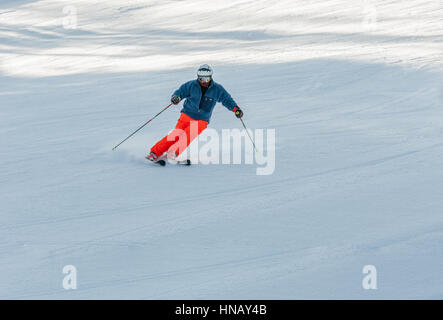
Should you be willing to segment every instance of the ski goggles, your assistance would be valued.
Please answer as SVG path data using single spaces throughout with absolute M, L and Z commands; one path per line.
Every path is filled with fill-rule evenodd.
M 209 76 L 199 76 L 198 79 L 200 82 L 207 82 L 211 81 L 211 77 Z

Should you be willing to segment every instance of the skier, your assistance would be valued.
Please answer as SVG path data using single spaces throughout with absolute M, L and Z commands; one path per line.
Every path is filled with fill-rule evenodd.
M 209 65 L 205 64 L 200 66 L 197 72 L 197 79 L 189 81 L 181 85 L 173 94 L 171 98 L 171 103 L 177 105 L 181 100 L 186 99 L 182 108 L 180 117 L 174 129 L 152 147 L 149 154 L 146 158 L 151 161 L 156 162 L 165 158 L 170 158 L 174 159 L 183 152 L 198 135 L 205 130 L 208 124 L 213 110 L 217 102 L 221 102 L 227 109 L 233 111 L 237 118 L 241 118 L 244 114 L 227 91 L 219 84 L 212 80 L 213 70 Z

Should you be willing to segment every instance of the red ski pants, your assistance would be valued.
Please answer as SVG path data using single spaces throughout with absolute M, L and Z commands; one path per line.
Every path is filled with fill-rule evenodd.
M 182 113 L 178 121 L 174 130 L 173 130 L 166 136 L 159 141 L 151 148 L 151 152 L 154 152 L 157 156 L 161 156 L 165 152 L 171 151 L 171 150 L 175 151 L 177 155 L 181 154 L 189 145 L 200 133 L 206 129 L 208 122 L 203 120 L 196 120 L 190 117 L 184 113 Z

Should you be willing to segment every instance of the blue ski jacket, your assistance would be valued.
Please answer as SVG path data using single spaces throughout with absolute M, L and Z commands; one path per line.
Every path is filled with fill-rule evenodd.
M 202 100 L 202 92 L 201 87 L 197 79 L 196 80 L 192 80 L 181 85 L 179 89 L 172 94 L 186 100 L 181 111 L 181 112 L 186 114 L 196 120 L 203 120 L 209 122 L 214 108 L 217 102 L 221 102 L 226 108 L 232 111 L 237 104 L 230 95 L 223 87 L 223 86 L 217 83 L 212 80 Z

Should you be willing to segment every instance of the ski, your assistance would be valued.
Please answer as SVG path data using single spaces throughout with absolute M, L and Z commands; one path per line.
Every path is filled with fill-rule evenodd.
M 191 160 L 187 159 L 185 160 L 181 160 L 177 162 L 177 164 L 186 165 L 188 166 L 191 165 Z
M 182 160 L 170 162 L 171 164 L 175 164 L 188 166 L 191 165 L 191 160 L 187 159 L 186 160 Z M 165 166 L 167 161 L 163 159 L 156 161 L 152 161 L 148 159 L 151 162 L 155 164 L 157 164 L 161 166 Z
M 153 162 L 161 166 L 165 166 L 166 165 L 166 161 L 164 160 L 160 160 Z
M 177 160 L 167 161 L 171 164 L 181 165 L 185 165 L 187 166 L 191 165 L 191 160 L 187 159 L 185 160 Z M 159 160 L 165 162 L 166 165 L 166 161 L 164 160 Z M 160 165 L 164 166 L 163 164 Z

